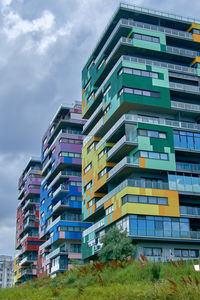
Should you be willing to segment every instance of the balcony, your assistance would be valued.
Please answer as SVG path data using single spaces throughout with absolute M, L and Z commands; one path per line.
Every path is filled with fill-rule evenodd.
M 108 178 L 109 180 L 113 177 L 117 175 L 119 175 L 120 171 L 124 170 L 124 168 L 130 168 L 134 167 L 139 168 L 139 158 L 131 157 L 124 157 L 121 161 L 108 172 Z
M 61 197 L 67 194 L 68 192 L 69 194 L 69 186 L 67 185 L 61 184 L 53 193 L 53 195 L 52 200 L 56 200 L 58 196 Z
M 169 83 L 170 89 L 175 90 L 182 91 L 188 93 L 189 93 L 192 94 L 190 93 L 200 94 L 200 90 L 199 86 L 189 85 L 177 83 L 171 82 Z
M 19 264 L 21 266 L 30 264 L 34 262 L 35 261 L 37 261 L 37 257 L 33 257 L 29 256 L 31 257 L 26 257 L 21 260 Z
M 45 231 L 46 233 L 55 225 L 60 221 L 61 221 L 61 216 L 58 217 L 47 226 Z
M 18 197 L 19 200 L 22 199 L 23 196 L 25 192 L 25 187 L 23 187 L 23 188 L 19 190 Z
M 158 236 L 154 235 L 148 234 L 150 235 L 134 234 L 130 234 L 128 235 L 132 238 L 144 240 L 145 239 L 149 239 L 154 240 L 159 239 L 157 240 L 162 240 L 179 241 L 179 242 L 184 241 L 186 240 L 200 243 L 200 232 L 198 231 L 194 231 L 182 232 L 182 233 L 174 231 L 171 235 L 167 235 L 166 232 L 160 232 Z
M 68 255 L 68 251 L 62 250 L 61 249 L 59 246 L 58 248 L 52 251 L 47 255 L 46 256 L 46 260 L 50 260 L 50 259 L 54 258 L 59 255 Z
M 154 189 L 160 189 L 169 190 L 169 187 L 168 182 L 157 181 L 151 180 L 133 179 L 126 179 L 105 196 L 98 201 L 96 203 L 96 209 L 98 209 L 100 207 L 107 201 L 122 190 L 128 186 L 133 187 L 138 187 Z
M 39 206 L 39 199 L 30 199 L 27 201 L 26 202 L 22 209 L 24 210 L 29 209 L 29 208 L 38 204 Z
M 65 208 L 69 207 L 69 205 L 65 204 L 65 202 L 61 200 L 57 202 L 53 207 L 52 215 L 55 213 L 57 213 L 61 211 Z
M 200 207 L 196 207 L 184 206 L 180 206 L 180 216 L 185 217 L 198 218 L 199 220 L 200 216 Z
M 36 276 L 37 274 L 37 270 L 36 269 L 32 269 L 28 268 L 23 270 L 22 268 L 21 272 L 21 276 L 19 277 L 26 276 Z
M 174 120 L 170 120 L 161 118 L 144 116 L 132 114 L 125 114 L 120 117 L 120 118 L 115 124 L 104 136 L 98 143 L 96 146 L 96 150 L 98 150 L 102 144 L 109 140 L 124 123 L 136 124 L 139 122 L 150 124 L 167 126 L 175 128 L 186 129 L 198 131 L 200 130 L 200 124 L 195 123 L 178 121 Z M 99 123 L 98 128 L 97 127 L 93 133 L 93 129 L 90 133 L 88 137 L 87 135 L 87 140 L 89 140 L 93 134 L 94 136 L 96 132 L 97 131 L 98 131 L 102 125 L 103 127 L 103 125 Z M 86 140 L 83 141 L 86 142 Z
M 200 191 L 200 178 L 198 177 L 182 175 L 175 175 L 169 174 L 168 177 L 169 185 L 169 189 L 172 190 L 176 190 L 180 192 L 182 194 L 195 194 L 199 195 Z
M 50 184 L 48 185 L 48 189 L 49 189 L 55 185 L 58 181 L 64 178 L 64 179 L 70 177 L 81 177 L 82 173 L 81 175 L 81 172 L 77 171 L 63 170 L 65 171 L 60 171 Z
M 30 216 L 25 223 L 24 221 L 24 230 L 26 230 L 28 228 L 32 228 L 36 227 L 35 222 L 38 222 L 39 220 L 34 218 L 30 218 Z
M 171 108 L 173 108 L 179 111 L 181 110 L 184 111 L 196 113 L 200 113 L 200 105 L 193 104 L 180 102 L 175 101 L 171 101 Z
M 102 110 L 102 104 L 100 104 L 91 116 L 87 121 L 85 125 L 83 127 L 83 131 L 85 135 L 86 130 L 90 127 L 93 122 Z
M 187 73 L 197 75 L 196 70 L 195 68 L 189 67 L 184 66 L 170 63 L 153 60 L 141 58 L 130 56 L 126 55 L 128 56 L 122 56 L 123 58 L 123 60 L 135 63 L 147 65 L 154 66 L 162 68 L 164 68 L 168 69 L 172 71 L 175 71 L 183 73 Z
M 189 163 L 183 162 L 177 162 L 176 165 L 176 170 L 179 171 L 187 172 L 192 173 L 190 172 L 195 173 L 200 173 L 200 164 Z
M 28 233 L 21 239 L 20 244 L 26 239 L 30 237 L 35 238 L 39 238 L 39 235 L 35 233 L 34 234 L 32 233 Z
M 167 46 L 166 48 L 166 52 L 171 54 L 175 54 L 175 55 L 188 57 L 195 58 L 196 56 L 200 56 L 200 52 L 196 51 L 194 51 L 176 47 Z
M 50 238 L 42 244 L 39 249 L 41 251 L 46 248 L 49 248 L 51 244 L 51 238 Z M 41 236 L 40 237 L 41 239 Z
M 35 211 L 31 210 L 29 210 L 25 213 L 24 218 L 25 219 L 30 216 L 30 217 L 34 217 L 35 215 Z
M 137 137 L 133 138 L 132 139 L 127 137 L 128 136 L 123 136 L 108 152 L 107 161 L 111 161 L 110 162 L 114 161 L 114 162 L 118 161 L 128 154 L 130 151 L 138 145 L 137 141 Z

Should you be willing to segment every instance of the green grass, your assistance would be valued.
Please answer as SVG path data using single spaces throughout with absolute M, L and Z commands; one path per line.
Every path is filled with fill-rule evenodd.
M 192 262 L 166 263 L 153 263 L 146 261 L 144 257 L 142 262 L 136 261 L 128 261 L 124 263 L 111 262 L 108 266 L 98 262 L 93 265 L 85 265 L 74 269 L 63 274 L 59 274 L 55 279 L 45 278 L 30 282 L 22 286 L 4 289 L 0 290 L 0 300 L 60 300 L 73 299 L 86 300 L 111 299 L 115 300 L 142 299 L 176 299 L 187 300 L 200 299 L 200 274 L 194 271 Z

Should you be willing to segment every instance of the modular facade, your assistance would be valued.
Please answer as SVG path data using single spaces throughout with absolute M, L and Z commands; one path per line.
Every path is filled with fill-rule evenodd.
M 37 277 L 37 263 L 39 246 L 41 245 L 43 241 L 39 239 L 39 210 L 40 188 L 41 183 L 42 179 L 41 170 L 41 165 L 40 158 L 31 158 L 27 164 L 19 179 L 18 188 L 18 197 L 19 203 L 17 209 L 16 234 L 16 250 L 19 250 L 16 259 L 15 257 L 14 272 L 14 282 L 16 285 L 24 283 Z
M 83 240 L 82 253 L 85 260 L 94 259 L 101 247 L 100 238 L 114 225 L 127 230 L 128 236 L 136 246 L 138 255 L 142 253 L 150 260 L 188 259 L 199 258 L 200 230 L 200 124 L 200 54 L 199 50 L 200 34 L 200 25 L 191 19 L 129 5 L 121 4 L 108 25 L 86 64 L 82 72 L 82 115 L 87 121 L 83 128 L 84 139 L 82 155 L 83 197 L 82 207 L 83 219 L 87 222 L 93 222 L 92 226 L 83 232 Z
M 92 224 L 87 222 L 82 222 L 81 206 L 82 200 L 82 190 L 81 167 L 82 160 L 81 155 L 83 137 L 82 134 L 82 129 L 85 122 L 82 118 L 81 111 L 81 102 L 75 102 L 74 106 L 61 106 L 58 110 L 42 140 L 42 172 L 43 178 L 40 195 L 40 238 L 46 241 L 40 246 L 38 264 L 38 277 L 48 275 L 55 276 L 57 272 L 63 272 L 72 267 L 72 263 L 82 263 L 81 246 L 82 231 L 88 228 Z

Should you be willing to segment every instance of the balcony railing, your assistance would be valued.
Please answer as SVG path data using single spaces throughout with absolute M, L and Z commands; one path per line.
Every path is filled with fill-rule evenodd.
M 183 175 L 174 175 L 170 174 L 168 175 L 169 189 L 171 190 L 175 190 L 186 193 L 200 193 L 200 182 L 199 177 L 192 176 L 188 175 L 189 176 Z
M 165 68 L 174 71 L 180 71 L 184 73 L 192 73 L 196 75 L 197 75 L 196 70 L 195 68 L 183 66 L 182 65 L 178 65 L 165 62 L 162 62 L 154 60 L 147 59 L 135 57 L 133 56 L 128 56 L 124 55 L 123 58 L 123 60 L 135 63 L 147 65 L 154 66 L 162 68 Z
M 194 123 L 171 120 L 153 117 L 144 116 L 140 116 L 132 114 L 124 114 L 115 124 L 98 143 L 96 146 L 96 150 L 100 148 L 101 145 L 105 142 L 112 136 L 116 129 L 120 127 L 123 123 L 127 121 L 131 121 L 135 123 L 139 122 L 151 124 L 162 125 L 167 126 L 184 129 L 195 130 L 200 130 L 200 124 Z M 91 138 L 92 134 L 90 132 L 88 139 L 88 140 Z M 97 130 L 100 128 L 95 128 Z M 99 126 L 100 127 L 100 123 Z
M 180 215 L 183 216 L 192 216 L 198 218 L 200 217 L 200 207 L 196 207 L 184 206 L 180 206 Z
M 189 50 L 181 48 L 168 46 L 166 48 L 167 53 L 170 53 L 178 55 L 190 57 L 195 58 L 196 56 L 200 56 L 200 52 L 196 51 Z
M 176 165 L 176 170 L 186 171 L 193 172 L 200 172 L 200 164 L 189 163 L 185 162 L 177 162 Z
M 105 196 L 98 201 L 96 203 L 96 208 L 100 207 L 102 205 L 111 198 L 122 190 L 126 187 L 128 186 L 133 187 L 140 187 L 154 189 L 161 189 L 168 190 L 169 188 L 169 186 L 167 182 L 155 181 L 148 180 L 144 180 L 138 179 L 139 180 L 130 179 L 126 179 L 120 184 Z
M 47 255 L 46 256 L 46 260 L 49 260 L 59 255 L 59 254 L 66 255 L 68 254 L 68 251 L 61 250 L 59 246 L 58 248 L 52 251 Z
M 39 199 L 29 199 L 22 208 L 24 210 L 28 208 L 30 206 L 36 205 L 39 204 Z
M 200 93 L 200 89 L 199 86 L 189 85 L 177 83 L 171 82 L 169 84 L 171 89 L 182 90 L 182 91 L 191 92 Z
M 196 231 L 187 231 L 185 232 L 173 231 L 171 235 L 167 235 L 166 232 L 162 231 L 157 236 L 151 235 L 134 234 L 130 234 L 131 237 L 149 238 L 167 239 L 184 240 L 200 240 L 200 232 Z
M 171 101 L 171 107 L 180 110 L 192 111 L 197 113 L 200 112 L 200 105 L 193 104 L 180 102 L 175 101 Z
M 33 261 L 37 261 L 37 257 L 33 257 L 29 256 L 31 257 L 26 257 L 21 260 L 19 264 L 20 266 L 24 264 L 32 263 Z
M 63 184 L 59 186 L 53 193 L 52 201 L 54 198 L 55 200 L 56 195 L 57 197 L 59 193 L 63 192 L 64 193 L 68 193 L 69 191 L 69 185 L 63 185 Z
M 121 161 L 108 172 L 108 178 L 110 178 L 114 175 L 116 175 L 119 171 L 121 169 L 126 166 L 132 166 L 139 167 L 139 158 L 131 157 L 124 157 Z
M 129 142 L 137 144 L 137 137 L 133 138 L 132 139 L 125 136 L 123 136 L 108 152 L 108 160 L 110 156 L 111 157 L 114 152 L 121 147 L 124 143 Z
M 50 238 L 42 244 L 39 249 L 41 250 L 39 251 L 41 251 L 51 245 L 51 238 Z

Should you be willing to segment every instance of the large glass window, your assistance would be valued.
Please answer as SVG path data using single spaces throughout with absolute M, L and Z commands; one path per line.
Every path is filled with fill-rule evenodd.
M 184 148 L 195 149 L 200 150 L 200 134 L 191 132 L 178 131 L 174 131 L 174 141 L 175 147 Z
M 130 221 L 130 235 L 134 235 L 136 236 L 140 235 L 152 237 L 152 236 L 163 237 L 168 237 L 185 238 L 189 238 L 193 237 L 191 235 L 189 223 L 189 219 L 185 218 L 174 218 L 166 217 L 150 216 L 132 215 L 129 217 Z

